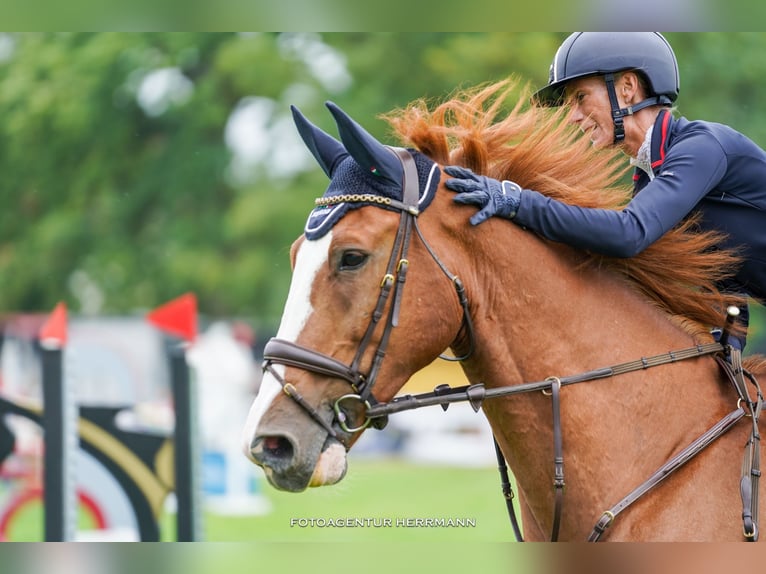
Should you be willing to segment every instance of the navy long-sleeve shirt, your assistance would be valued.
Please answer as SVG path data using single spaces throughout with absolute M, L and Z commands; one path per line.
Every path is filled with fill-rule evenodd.
M 730 127 L 716 123 L 673 118 L 669 110 L 662 110 L 654 125 L 651 144 L 651 161 L 655 176 L 652 181 L 642 170 L 636 170 L 634 196 L 623 211 L 571 206 L 530 190 L 523 190 L 515 222 L 529 228 L 547 238 L 608 256 L 629 257 L 638 254 L 692 213 L 701 212 L 700 229 L 716 230 L 727 234 L 722 246 L 737 248 L 744 261 L 728 288 L 743 291 L 756 298 L 766 301 L 766 152 L 745 136 Z

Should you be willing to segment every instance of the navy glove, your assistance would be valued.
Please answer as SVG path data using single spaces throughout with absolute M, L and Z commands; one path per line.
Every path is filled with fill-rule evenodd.
M 445 185 L 448 189 L 459 193 L 453 199 L 456 203 L 479 206 L 480 210 L 470 218 L 470 224 L 477 225 L 493 216 L 497 216 L 509 219 L 514 219 L 520 204 L 522 188 L 517 184 L 509 180 L 500 181 L 484 176 L 475 175 L 471 170 L 456 166 L 447 166 L 442 170 L 453 178 L 446 180 Z

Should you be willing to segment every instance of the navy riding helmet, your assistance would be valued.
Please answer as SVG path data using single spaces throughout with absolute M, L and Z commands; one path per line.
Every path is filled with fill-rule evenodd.
M 612 114 L 615 125 L 615 144 L 624 139 L 623 117 L 634 113 L 643 108 L 654 105 L 671 105 L 677 99 L 679 91 L 679 75 L 677 61 L 671 46 L 663 36 L 656 32 L 578 32 L 570 35 L 557 50 L 550 68 L 548 84 L 534 94 L 533 99 L 537 104 L 545 106 L 557 106 L 562 104 L 564 88 L 571 80 L 594 75 L 602 75 L 606 82 L 612 108 Z M 646 81 L 649 92 L 648 98 L 629 108 L 619 108 L 614 85 L 615 73 L 629 70 L 639 71 Z

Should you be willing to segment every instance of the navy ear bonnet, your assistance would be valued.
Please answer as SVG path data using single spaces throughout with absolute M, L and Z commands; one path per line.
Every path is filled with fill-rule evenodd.
M 323 237 L 348 211 L 370 205 L 399 212 L 398 208 L 375 201 L 378 197 L 403 201 L 403 169 L 401 161 L 389 147 L 380 143 L 335 105 L 328 101 L 327 105 L 336 120 L 341 141 L 337 140 L 312 124 L 293 106 L 292 110 L 296 126 L 307 146 L 330 179 L 330 184 L 321 199 L 337 197 L 337 201 L 315 207 L 308 216 L 304 231 L 307 239 L 312 240 Z M 436 163 L 421 153 L 414 150 L 408 150 L 414 159 L 418 174 L 419 199 L 418 210 L 422 211 L 431 203 L 440 179 L 440 171 Z

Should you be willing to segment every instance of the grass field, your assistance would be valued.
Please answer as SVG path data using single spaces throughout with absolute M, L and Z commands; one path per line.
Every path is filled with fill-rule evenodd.
M 202 519 L 203 540 L 213 542 L 274 542 L 281 543 L 419 541 L 443 542 L 458 541 L 501 542 L 514 540 L 500 488 L 499 476 L 495 468 L 460 468 L 441 466 L 425 466 L 386 457 L 378 459 L 350 459 L 348 475 L 338 485 L 311 489 L 297 494 L 278 491 L 261 479 L 259 488 L 271 505 L 271 511 L 263 515 L 232 516 L 205 512 Z M 42 541 L 42 504 L 32 504 L 15 518 L 9 533 L 9 541 Z M 162 541 L 176 540 L 175 514 L 166 513 L 161 520 Z M 80 528 L 88 528 L 88 522 L 81 516 Z
M 495 467 L 463 468 L 419 465 L 387 457 L 351 459 L 347 477 L 337 485 L 294 494 L 277 491 L 264 482 L 259 486 L 273 509 L 263 516 L 225 516 L 205 511 L 203 518 L 204 544 L 152 544 L 0 545 L 0 564 L 18 566 L 7 571 L 36 571 L 42 574 L 56 574 L 64 552 L 68 564 L 78 560 L 83 566 L 77 574 L 122 573 L 205 574 L 252 572 L 328 572 L 361 570 L 368 574 L 423 572 L 466 572 L 478 567 L 483 574 L 497 573 L 512 574 L 539 571 L 541 550 L 534 545 L 505 544 L 514 540 Z M 19 516 L 12 532 L 12 541 L 42 541 L 42 509 L 40 505 Z M 167 513 L 161 518 L 162 539 L 167 542 L 175 540 L 175 514 Z M 353 523 L 359 519 L 370 526 L 338 527 L 339 518 Z M 291 520 L 315 520 L 315 527 L 291 525 Z M 425 519 L 433 519 L 431 527 L 426 526 Z M 444 518 L 444 526 L 436 525 Z M 457 525 L 448 526 L 450 519 Z
M 500 487 L 498 472 L 493 468 L 461 468 L 417 465 L 393 459 L 373 460 L 352 460 L 347 477 L 337 485 L 313 489 L 297 494 L 277 491 L 264 482 L 261 490 L 271 503 L 273 511 L 263 516 L 221 516 L 206 512 L 203 527 L 205 541 L 311 542 L 404 541 L 478 541 L 493 542 L 512 541 L 513 537 Z M 175 534 L 172 516 L 167 516 L 163 529 L 170 541 Z

